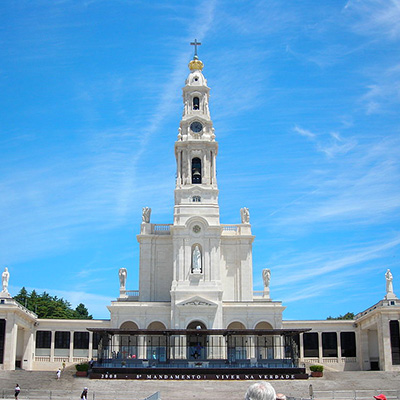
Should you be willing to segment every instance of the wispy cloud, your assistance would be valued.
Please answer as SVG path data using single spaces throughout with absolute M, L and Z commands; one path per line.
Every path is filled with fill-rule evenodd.
M 361 97 L 361 101 L 365 104 L 367 114 L 385 113 L 392 112 L 397 112 L 400 102 L 400 64 L 398 64 L 382 70 L 381 68 L 373 74 L 372 81 L 366 89 L 366 93 Z
M 316 223 L 325 223 L 329 221 L 329 229 L 334 229 L 341 225 L 355 223 L 365 226 L 380 223 L 389 219 L 393 220 L 393 211 L 400 209 L 400 163 L 398 157 L 400 150 L 400 140 L 393 134 L 384 140 L 373 140 L 361 143 L 353 148 L 353 139 L 349 139 L 349 143 L 340 144 L 340 137 L 332 138 L 334 145 L 318 145 L 319 152 L 323 148 L 324 153 L 330 156 L 328 164 L 312 171 L 299 182 L 302 186 L 304 194 L 282 206 L 270 214 L 275 218 L 272 222 L 279 226 L 286 225 L 302 227 L 302 229 L 311 228 Z M 341 154 L 337 159 L 331 157 Z
M 327 135 L 313 133 L 310 130 L 304 129 L 296 125 L 293 130 L 297 133 L 309 139 L 315 143 L 317 150 L 323 153 L 330 158 L 336 157 L 338 155 L 345 154 L 354 148 L 357 144 L 356 140 L 352 138 L 345 138 L 341 136 L 338 132 L 331 132 Z
M 341 272 L 341 276 L 348 276 L 350 270 L 352 276 L 355 272 L 358 276 L 361 272 L 350 268 L 365 263 L 369 261 L 377 259 L 387 252 L 386 251 L 400 246 L 400 235 L 397 235 L 383 242 L 365 244 L 353 245 L 351 249 L 342 248 L 339 253 L 330 251 L 314 254 L 311 258 L 307 255 L 304 259 L 299 259 L 298 254 L 293 264 L 276 265 L 275 267 L 277 272 L 276 287 L 298 284 L 305 281 L 311 280 L 315 282 L 314 278 L 322 279 L 322 277 L 332 277 L 333 273 Z M 335 274 L 335 278 L 339 277 Z
M 396 39 L 400 38 L 400 6 L 398 0 L 351 0 L 344 6 L 344 13 L 350 13 L 354 18 L 352 26 L 355 31 L 361 34 L 371 36 L 378 38 L 382 35 L 390 39 Z

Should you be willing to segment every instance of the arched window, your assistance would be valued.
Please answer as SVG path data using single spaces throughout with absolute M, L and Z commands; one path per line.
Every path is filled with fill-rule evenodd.
M 193 110 L 199 110 L 199 106 L 200 102 L 198 97 L 194 97 L 193 100 Z
M 199 196 L 193 196 L 192 201 L 195 202 L 201 202 L 201 197 Z
M 198 158 L 193 158 L 192 161 L 192 183 L 195 184 L 201 184 L 201 178 L 202 174 L 201 167 L 201 160 Z

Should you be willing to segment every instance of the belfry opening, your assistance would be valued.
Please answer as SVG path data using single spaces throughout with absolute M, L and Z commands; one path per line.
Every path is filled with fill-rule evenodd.
M 192 183 L 195 184 L 201 184 L 202 182 L 202 169 L 201 162 L 200 158 L 196 158 L 198 157 L 192 159 Z

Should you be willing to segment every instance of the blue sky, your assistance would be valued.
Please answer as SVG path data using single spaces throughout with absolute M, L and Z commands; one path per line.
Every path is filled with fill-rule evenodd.
M 390 267 L 394 276 L 394 292 L 400 295 L 399 247 L 400 243 L 400 0 L 298 1 L 167 1 L 69 0 L 2 1 L 0 5 L 0 136 L 0 266 L 10 268 L 10 292 L 15 295 L 22 286 L 64 297 L 75 305 L 83 301 L 96 318 L 108 318 L 107 304 L 118 296 L 118 268 L 128 268 L 127 289 L 138 289 L 138 241 L 142 206 L 152 207 L 152 223 L 172 223 L 175 161 L 173 148 L 182 111 L 181 91 L 194 50 L 189 44 L 195 37 L 203 43 L 198 50 L 211 91 L 210 107 L 219 146 L 217 165 L 220 194 L 221 223 L 240 223 L 240 207 L 250 208 L 252 228 L 256 238 L 253 248 L 254 290 L 262 290 L 261 269 L 272 268 L 271 297 L 287 306 L 284 319 L 323 319 L 351 311 L 360 312 L 385 296 L 385 270 Z

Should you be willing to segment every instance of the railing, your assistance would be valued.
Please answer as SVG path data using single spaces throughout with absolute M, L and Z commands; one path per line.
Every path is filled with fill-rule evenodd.
M 50 362 L 50 356 L 35 356 L 35 361 L 38 362 Z
M 368 400 L 372 398 L 378 393 L 384 393 L 388 400 L 394 400 L 399 399 L 399 391 L 395 390 L 386 390 L 381 388 L 377 388 L 368 390 L 367 389 L 353 390 L 314 390 L 312 399 L 318 400 L 319 399 L 327 399 L 338 400 L 342 399 L 347 400 Z
M 117 301 L 122 302 L 135 302 L 139 301 L 139 297 L 140 293 L 139 290 L 127 290 L 125 291 L 125 295 L 124 297 L 122 293 L 121 296 L 123 297 L 119 297 L 117 300 Z
M 170 234 L 170 230 L 171 224 L 152 224 L 152 229 L 151 233 L 153 234 L 164 235 L 168 235 Z
M 128 297 L 129 298 L 138 298 L 140 293 L 139 290 L 128 290 L 127 289 L 126 294 Z
M 239 230 L 239 226 L 237 225 L 227 224 L 223 224 L 225 225 L 221 225 L 223 229 L 223 232 L 238 232 Z
M 75 390 L 43 390 L 23 389 L 18 397 L 21 400 L 40 399 L 47 400 L 74 400 L 79 399 L 82 391 L 81 389 Z M 129 397 L 129 400 L 139 400 L 145 398 L 142 396 L 138 397 L 137 392 L 128 392 L 124 390 L 105 391 L 99 390 L 94 391 L 90 390 L 88 396 L 88 400 L 125 400 Z M 4 399 L 14 399 L 14 391 L 11 389 L 0 389 L 0 395 Z M 158 393 L 156 393 L 144 399 L 153 400 L 161 399 L 161 397 L 152 397 Z

